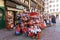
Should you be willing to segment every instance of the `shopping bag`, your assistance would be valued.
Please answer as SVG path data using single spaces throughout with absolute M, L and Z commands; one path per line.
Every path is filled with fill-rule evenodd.
M 16 31 L 15 30 L 15 35 L 19 35 L 20 34 L 20 30 L 21 30 L 19 25 L 18 24 Z
M 15 34 L 16 35 L 20 35 L 20 32 L 16 31 Z

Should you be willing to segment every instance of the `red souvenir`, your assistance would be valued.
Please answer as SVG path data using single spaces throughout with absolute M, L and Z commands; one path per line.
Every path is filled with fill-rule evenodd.
M 29 24 L 30 26 L 34 23 L 30 21 Z
M 44 23 L 41 23 L 40 26 L 40 28 L 44 29 L 45 27 Z
M 32 12 L 28 14 L 30 14 L 30 16 L 34 16 L 38 14 L 36 12 Z
M 24 33 L 28 32 L 28 28 L 26 27 L 25 27 L 22 29 Z
M 16 31 L 20 32 L 21 28 L 20 29 L 20 24 L 19 26 L 18 24 L 17 29 Z
M 31 32 L 29 32 L 29 36 L 32 37 L 33 37 L 33 33 Z

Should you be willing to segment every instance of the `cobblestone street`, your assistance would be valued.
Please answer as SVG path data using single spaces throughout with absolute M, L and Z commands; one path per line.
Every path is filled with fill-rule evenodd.
M 42 34 L 40 40 L 60 40 L 60 24 L 59 26 L 60 23 L 57 19 L 57 23 L 56 26 L 49 27 L 44 29 L 42 32 Z M 5 29 L 1 29 L 0 32 L 0 40 L 35 40 L 28 37 L 22 36 L 24 35 L 19 36 L 15 36 L 14 34 L 14 30 L 12 31 L 8 31 Z

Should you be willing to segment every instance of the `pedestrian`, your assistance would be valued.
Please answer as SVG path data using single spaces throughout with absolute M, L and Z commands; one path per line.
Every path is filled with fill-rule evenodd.
M 53 14 L 51 20 L 53 25 L 57 24 L 56 23 L 56 18 Z

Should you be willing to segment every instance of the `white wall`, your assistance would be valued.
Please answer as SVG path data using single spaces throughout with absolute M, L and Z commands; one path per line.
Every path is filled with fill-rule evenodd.
M 58 0 L 47 0 L 49 1 L 45 0 L 45 9 L 43 10 L 50 12 L 48 13 L 59 12 L 60 12 L 60 4 L 60 0 L 56 1 Z M 48 7 L 51 5 L 52 5 L 52 7 Z M 51 4 L 50 1 L 53 1 Z M 57 7 L 57 3 L 58 5 L 59 7 Z M 47 2 L 48 4 L 49 5 L 46 4 Z M 48 8 L 49 9 L 46 8 L 47 6 Z M 58 11 L 56 9 L 58 8 Z M 55 9 L 55 11 L 52 10 Z M 51 12 L 50 10 L 51 8 Z M 54 5 L 56 6 L 53 6 Z

